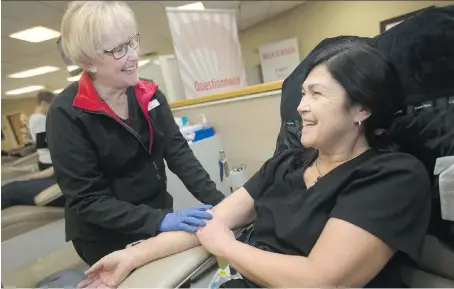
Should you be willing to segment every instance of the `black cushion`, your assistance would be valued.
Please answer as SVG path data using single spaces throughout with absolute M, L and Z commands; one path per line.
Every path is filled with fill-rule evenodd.
M 433 173 L 435 162 L 437 158 L 454 154 L 454 6 L 447 6 L 427 10 L 400 24 L 372 39 L 371 43 L 383 52 L 394 63 L 406 93 L 406 105 L 396 116 L 390 131 L 392 137 L 404 152 L 408 152 L 417 157 L 424 163 L 429 173 Z

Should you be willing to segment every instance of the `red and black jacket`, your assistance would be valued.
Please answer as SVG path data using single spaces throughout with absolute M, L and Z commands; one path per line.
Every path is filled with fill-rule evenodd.
M 156 235 L 158 226 L 164 214 L 172 209 L 173 200 L 166 187 L 165 159 L 170 170 L 176 174 L 196 198 L 206 204 L 216 204 L 222 200 L 223 194 L 217 190 L 215 184 L 196 158 L 175 122 L 166 98 L 153 82 L 140 80 L 134 88 L 127 89 L 128 98 L 134 97 L 144 115 L 143 120 L 147 120 L 150 140 L 145 146 L 139 135 L 120 119 L 98 95 L 89 76 L 84 73 L 80 80 L 70 85 L 54 100 L 47 118 L 47 139 L 58 183 L 66 199 L 66 208 L 65 212 L 67 240 L 79 239 L 97 241 L 113 238 L 127 242 Z

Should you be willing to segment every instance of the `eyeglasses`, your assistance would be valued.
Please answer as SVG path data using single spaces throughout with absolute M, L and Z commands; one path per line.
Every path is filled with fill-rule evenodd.
M 126 41 L 122 43 L 121 43 L 112 49 L 110 50 L 99 50 L 98 53 L 108 53 L 113 55 L 114 59 L 118 60 L 124 57 L 128 52 L 128 47 L 134 50 L 139 46 L 140 40 L 139 34 L 137 33 L 131 37 Z

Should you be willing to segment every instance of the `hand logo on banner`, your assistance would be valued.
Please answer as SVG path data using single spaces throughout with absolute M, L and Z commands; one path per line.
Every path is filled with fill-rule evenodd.
M 186 98 L 192 98 L 240 88 L 247 86 L 245 72 L 242 62 L 241 51 L 238 36 L 235 14 L 233 10 L 214 10 L 188 11 L 177 9 L 167 8 L 167 13 L 176 56 L 185 90 Z

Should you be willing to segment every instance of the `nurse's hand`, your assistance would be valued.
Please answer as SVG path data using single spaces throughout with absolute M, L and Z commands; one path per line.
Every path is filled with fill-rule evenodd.
M 173 231 L 184 231 L 194 233 L 197 231 L 197 227 L 202 227 L 206 225 L 205 220 L 209 220 L 212 219 L 212 215 L 206 211 L 213 207 L 210 205 L 202 205 L 197 207 L 173 212 L 174 213 L 169 213 L 164 216 L 159 226 L 158 231 L 162 232 Z
M 136 248 L 132 247 L 122 250 L 116 251 L 102 258 L 89 269 L 85 273 L 88 277 L 78 284 L 77 288 L 117 288 L 129 274 L 136 268 L 134 251 Z
M 197 237 L 202 246 L 209 252 L 214 255 L 222 257 L 226 251 L 228 251 L 232 243 L 236 242 L 234 234 L 220 219 L 213 215 L 214 216 L 212 220 L 206 222 L 206 226 L 199 228 L 196 234 Z

